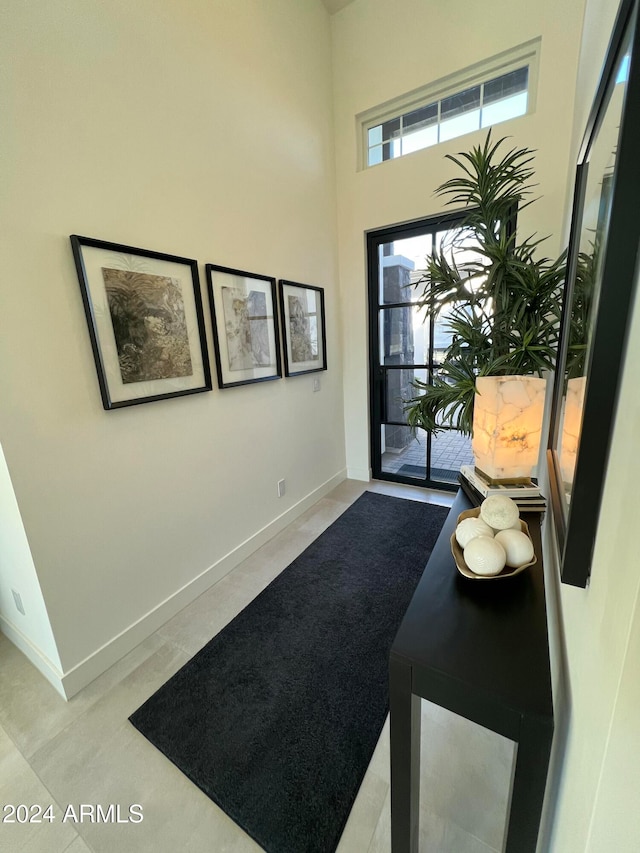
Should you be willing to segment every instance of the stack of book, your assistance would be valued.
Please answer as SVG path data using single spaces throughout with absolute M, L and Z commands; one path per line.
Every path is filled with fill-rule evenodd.
M 462 488 L 469 498 L 475 505 L 479 505 L 486 498 L 491 495 L 502 495 L 512 498 L 518 506 L 521 512 L 544 512 L 546 508 L 546 500 L 542 495 L 537 484 L 533 480 L 523 484 L 490 484 L 472 465 L 462 465 L 460 471 L 459 481 Z

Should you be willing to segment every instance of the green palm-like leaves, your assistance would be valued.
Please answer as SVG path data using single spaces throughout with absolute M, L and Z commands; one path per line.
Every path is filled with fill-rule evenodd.
M 442 184 L 435 192 L 451 204 L 469 209 L 460 226 L 432 255 L 415 287 L 422 288 L 420 305 L 441 317 L 454 338 L 444 354 L 444 364 L 431 384 L 415 381 L 416 395 L 406 404 L 409 425 L 435 431 L 449 425 L 471 435 L 476 375 L 540 374 L 553 367 L 557 350 L 561 297 L 565 273 L 565 254 L 556 260 L 536 257 L 542 240 L 532 236 L 517 242 L 513 224 L 515 213 L 532 203 L 533 151 L 518 147 L 501 154 L 505 138 L 492 143 L 490 131 L 483 144 L 457 156 L 446 155 L 462 173 Z M 577 344 L 572 352 L 579 359 Z
M 407 413 L 408 424 L 413 428 L 420 427 L 434 432 L 445 426 L 460 428 L 460 424 L 472 422 L 473 402 L 475 391 L 475 374 L 472 364 L 463 357 L 447 362 L 440 371 L 440 375 L 434 377 L 432 386 L 419 380 L 414 383 L 418 391 L 423 391 L 413 402 Z

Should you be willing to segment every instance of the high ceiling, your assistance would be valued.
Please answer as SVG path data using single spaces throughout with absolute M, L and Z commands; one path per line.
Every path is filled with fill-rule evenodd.
M 325 6 L 328 10 L 330 14 L 335 13 L 348 5 L 354 0 L 322 0 Z

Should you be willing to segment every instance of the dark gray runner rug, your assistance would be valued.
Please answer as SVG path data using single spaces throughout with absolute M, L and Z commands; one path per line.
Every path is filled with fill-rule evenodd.
M 331 853 L 335 850 L 388 713 L 388 660 L 390 647 L 447 514 L 448 508 L 366 492 L 187 664 L 130 717 L 131 723 L 269 853 Z

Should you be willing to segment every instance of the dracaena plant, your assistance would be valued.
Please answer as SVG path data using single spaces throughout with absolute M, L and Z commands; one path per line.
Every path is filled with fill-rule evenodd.
M 489 132 L 483 144 L 457 156 L 446 155 L 462 173 L 440 185 L 435 192 L 449 203 L 467 211 L 450 238 L 433 252 L 415 285 L 420 293 L 419 304 L 440 319 L 444 328 L 452 334 L 452 341 L 443 354 L 442 363 L 431 383 L 415 380 L 415 395 L 406 405 L 409 426 L 434 431 L 448 425 L 470 435 L 472 431 L 476 376 L 538 374 L 553 369 L 558 343 L 561 296 L 565 273 L 565 253 L 555 260 L 538 256 L 542 240 L 515 235 L 515 215 L 533 202 L 533 151 L 524 147 L 505 150 L 505 138 L 493 142 Z

